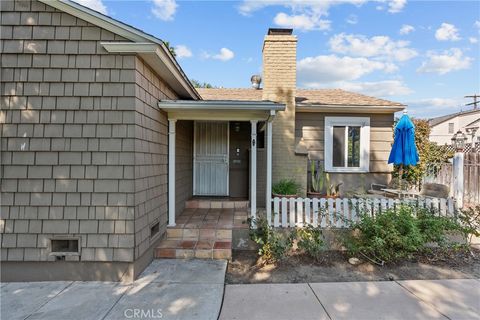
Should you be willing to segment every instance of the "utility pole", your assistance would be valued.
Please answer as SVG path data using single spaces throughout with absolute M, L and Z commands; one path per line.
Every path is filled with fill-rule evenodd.
M 474 94 L 475 95 L 465 96 L 465 98 L 473 98 L 473 102 L 469 103 L 468 103 L 464 106 L 468 106 L 473 105 L 475 110 L 477 109 L 477 104 L 480 104 L 480 101 L 478 100 L 476 100 L 480 98 L 480 95 Z

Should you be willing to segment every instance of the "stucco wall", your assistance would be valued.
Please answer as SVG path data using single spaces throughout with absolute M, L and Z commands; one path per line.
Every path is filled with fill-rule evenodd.
M 467 134 L 465 127 L 475 121 L 480 119 L 480 110 L 474 112 L 466 113 L 443 122 L 431 128 L 430 137 L 430 141 L 437 143 L 439 145 L 451 144 L 451 139 L 456 132 L 460 129 L 467 137 L 467 143 L 472 143 L 472 138 L 471 134 Z M 477 130 L 474 138 L 474 142 L 479 142 L 478 137 L 480 137 L 480 130 Z M 449 123 L 453 123 L 453 133 L 449 133 Z M 479 124 L 476 124 L 472 126 L 479 126 Z
M 362 117 L 370 116 L 370 160 L 369 173 L 364 174 L 352 173 L 330 173 L 333 182 L 343 182 L 342 190 L 344 193 L 361 189 L 368 190 L 372 182 L 387 184 L 390 180 L 390 174 L 392 168 L 387 162 L 393 139 L 392 131 L 394 118 L 394 114 L 344 114 L 306 113 L 298 112 L 296 115 L 296 125 L 295 136 L 303 139 L 309 154 L 309 159 L 320 160 L 324 161 L 324 120 L 325 116 Z

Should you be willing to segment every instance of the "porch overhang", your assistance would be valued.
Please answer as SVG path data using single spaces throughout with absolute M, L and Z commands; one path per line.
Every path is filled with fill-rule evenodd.
M 238 121 L 249 121 L 253 120 L 260 121 L 267 121 L 271 122 L 275 116 L 276 112 L 285 110 L 285 104 L 281 104 L 269 101 L 242 101 L 220 100 L 163 100 L 158 102 L 158 107 L 167 113 L 170 120 L 183 120 Z

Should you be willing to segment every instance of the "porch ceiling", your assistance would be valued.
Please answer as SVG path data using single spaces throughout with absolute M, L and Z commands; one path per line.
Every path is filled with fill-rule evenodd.
M 265 121 L 271 121 L 275 115 L 276 111 L 285 111 L 285 105 L 268 101 L 242 101 L 220 100 L 163 100 L 158 102 L 159 108 L 168 113 L 168 119 L 185 120 L 201 120 L 246 121 L 252 120 Z

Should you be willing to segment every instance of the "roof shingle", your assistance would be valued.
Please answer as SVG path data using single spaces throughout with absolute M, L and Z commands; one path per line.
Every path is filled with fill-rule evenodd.
M 338 105 L 373 106 L 404 106 L 400 103 L 394 102 L 339 89 L 297 89 L 296 103 L 306 105 Z M 238 88 L 197 88 L 197 90 L 204 100 L 239 100 L 262 101 L 262 89 Z

